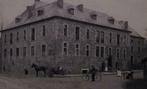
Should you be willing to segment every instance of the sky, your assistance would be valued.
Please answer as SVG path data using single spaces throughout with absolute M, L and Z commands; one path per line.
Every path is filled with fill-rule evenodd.
M 147 29 L 147 0 L 63 0 L 66 2 L 76 5 L 80 4 L 84 4 L 85 7 L 88 8 L 99 11 L 106 13 L 111 16 L 112 16 L 118 20 L 121 20 L 128 21 L 130 26 L 136 30 L 134 31 L 136 31 L 143 36 L 145 36 L 145 29 Z M 5 26 L 14 20 L 15 17 L 23 12 L 26 8 L 26 6 L 31 5 L 33 4 L 34 0 L 0 0 L 0 20 L 3 21 L 3 22 Z M 40 0 L 49 3 L 57 0 Z

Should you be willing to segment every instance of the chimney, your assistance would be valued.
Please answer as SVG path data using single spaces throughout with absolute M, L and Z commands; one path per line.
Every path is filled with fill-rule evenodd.
M 34 0 L 34 2 L 40 2 L 40 0 Z
M 83 12 L 84 8 L 84 5 L 83 4 L 79 4 L 77 7 L 78 10 L 82 12 Z
M 63 8 L 63 2 L 64 4 L 63 0 L 57 0 L 57 5 L 59 8 Z
M 127 30 L 128 30 L 128 21 L 125 21 L 124 24 L 124 29 Z
M 31 6 L 27 6 L 28 15 L 28 19 L 29 18 L 33 16 L 32 9 L 33 11 L 33 7 Z

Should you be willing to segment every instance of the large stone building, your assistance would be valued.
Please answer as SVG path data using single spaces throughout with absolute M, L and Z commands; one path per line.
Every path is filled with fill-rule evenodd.
M 27 6 L 26 10 L 20 15 L 16 17 L 14 21 L 5 29 L 1 31 L 2 35 L 2 63 L 3 71 L 12 72 L 23 71 L 24 68 L 30 68 L 32 63 L 36 63 L 40 65 L 57 66 L 61 66 L 69 71 L 75 72 L 79 72 L 83 68 L 87 68 L 91 65 L 95 65 L 97 67 L 105 66 L 105 70 L 109 69 L 110 70 L 114 70 L 118 68 L 126 69 L 131 60 L 136 57 L 131 58 L 131 48 L 132 38 L 133 40 L 137 39 L 136 35 L 131 33 L 133 31 L 129 30 L 128 21 L 118 21 L 114 18 L 104 13 L 99 12 L 95 11 L 85 8 L 82 4 L 75 6 L 71 4 L 63 2 L 63 0 L 58 0 L 55 2 L 47 4 L 39 0 L 35 0 L 33 6 Z M 138 39 L 142 45 L 143 40 Z M 137 46 L 141 48 L 141 45 Z

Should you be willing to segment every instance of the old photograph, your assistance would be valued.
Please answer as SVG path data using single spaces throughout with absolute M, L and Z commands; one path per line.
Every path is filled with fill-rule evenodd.
M 147 89 L 147 9 L 146 0 L 0 0 L 0 89 Z

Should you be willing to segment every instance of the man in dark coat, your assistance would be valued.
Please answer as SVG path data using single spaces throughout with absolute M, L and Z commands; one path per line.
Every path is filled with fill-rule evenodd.
M 91 78 L 92 81 L 95 81 L 96 72 L 97 72 L 96 68 L 92 65 L 90 70 Z

